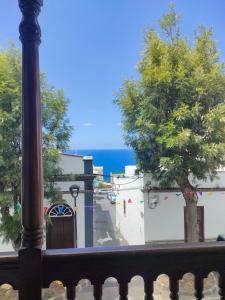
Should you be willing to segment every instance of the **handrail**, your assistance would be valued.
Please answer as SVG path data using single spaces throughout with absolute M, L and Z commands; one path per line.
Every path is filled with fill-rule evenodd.
M 128 284 L 132 278 L 137 275 L 141 276 L 144 280 L 145 300 L 153 299 L 153 283 L 161 273 L 169 276 L 170 299 L 179 299 L 179 281 L 185 273 L 193 273 L 195 276 L 195 293 L 196 299 L 203 299 L 203 279 L 207 277 L 210 272 L 215 271 L 220 274 L 219 284 L 221 299 L 225 299 L 225 242 L 210 243 L 184 244 L 155 244 L 135 246 L 103 247 L 80 249 L 68 249 L 48 250 L 43 253 L 44 281 L 44 286 L 48 287 L 53 280 L 61 280 L 68 289 L 67 299 L 71 300 L 75 299 L 75 287 L 81 279 L 89 279 L 94 288 L 94 300 L 102 300 L 102 287 L 106 279 L 110 277 L 116 278 L 119 284 L 119 288 L 120 300 L 128 300 Z
M 71 256 L 77 256 L 81 255 L 83 256 L 88 255 L 88 256 L 92 255 L 96 256 L 97 255 L 101 255 L 112 254 L 116 255 L 123 254 L 127 255 L 127 252 L 132 252 L 139 253 L 146 252 L 154 254 L 155 253 L 159 254 L 168 253 L 183 253 L 181 252 L 190 253 L 199 253 L 197 252 L 206 253 L 225 253 L 225 242 L 215 242 L 193 243 L 182 243 L 160 244 L 150 244 L 142 245 L 120 246 L 94 247 L 84 248 L 75 248 L 59 249 L 55 249 L 47 250 L 43 252 L 45 259 L 49 257 L 59 256 L 67 256 L 68 254 Z
M 15 252 L 0 252 L 0 269 L 2 264 L 2 263 L 7 262 L 5 263 L 9 262 L 18 263 L 18 254 Z
M 56 280 L 62 281 L 67 290 L 67 299 L 71 300 L 75 299 L 75 287 L 81 279 L 89 279 L 94 288 L 94 300 L 102 300 L 102 287 L 106 279 L 110 277 L 116 278 L 119 284 L 119 288 L 120 300 L 128 300 L 128 284 L 133 276 L 140 275 L 144 280 L 145 300 L 153 299 L 153 283 L 161 273 L 169 276 L 170 299 L 179 299 L 179 281 L 185 273 L 193 273 L 195 277 L 195 295 L 196 299 L 203 299 L 203 279 L 207 277 L 210 272 L 215 271 L 220 275 L 219 284 L 219 294 L 221 299 L 225 299 L 225 242 L 208 242 L 210 243 L 184 244 L 155 244 L 131 246 L 102 247 L 78 249 L 65 249 L 49 250 L 43 251 L 42 268 L 43 288 L 48 288 L 51 283 Z M 17 290 L 19 279 L 19 266 L 17 253 L 10 252 L 6 253 L 0 253 L 0 284 L 8 282 Z

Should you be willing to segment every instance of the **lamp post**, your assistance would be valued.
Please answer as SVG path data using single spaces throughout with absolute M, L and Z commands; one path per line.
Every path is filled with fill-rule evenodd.
M 76 209 L 76 200 L 79 194 L 79 186 L 75 184 L 74 184 L 72 185 L 71 185 L 69 189 L 70 193 L 74 200 L 74 206 Z M 74 216 L 75 224 L 75 228 L 76 244 L 76 248 L 77 246 L 77 222 L 76 211 L 75 209 Z

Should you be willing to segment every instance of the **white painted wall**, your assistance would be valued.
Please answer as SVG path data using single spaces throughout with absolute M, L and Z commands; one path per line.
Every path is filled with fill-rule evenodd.
M 141 203 L 141 200 L 143 200 L 143 194 L 141 191 L 143 184 L 142 179 L 134 179 L 138 177 L 131 176 L 130 178 L 114 178 L 115 187 L 115 191 L 117 195 L 116 210 L 116 225 L 122 235 L 125 239 L 130 245 L 141 244 L 145 244 L 144 235 L 144 203 Z M 126 205 L 126 214 L 124 214 L 124 205 L 123 203 L 125 199 Z M 131 199 L 132 203 L 129 203 L 129 199 Z
M 184 240 L 184 210 L 185 202 L 182 195 L 176 196 L 176 192 L 159 192 L 157 193 L 150 193 L 151 196 L 158 195 L 159 197 L 159 203 L 155 209 L 150 209 L 148 206 L 148 198 L 147 193 L 144 193 L 145 202 L 145 206 L 144 210 L 145 214 L 145 242 L 176 240 Z M 203 196 L 199 196 L 198 206 L 204 206 L 205 239 L 216 239 L 218 235 L 225 232 L 225 192 L 215 191 L 211 192 L 203 192 Z M 164 200 L 166 196 L 169 199 Z
M 12 247 L 11 243 L 7 243 L 3 242 L 3 240 L 1 236 L 0 239 L 0 252 L 9 252 L 14 251 L 13 247 Z
M 180 197 L 176 195 L 176 192 L 166 192 L 150 193 L 150 197 L 159 196 L 159 203 L 155 209 L 150 209 L 148 206 L 148 196 L 146 192 L 144 193 L 145 205 L 145 242 L 175 240 L 184 240 L 184 210 L 185 202 L 181 193 Z M 199 194 L 198 206 L 204 206 L 205 239 L 216 239 L 218 235 L 225 232 L 225 191 L 217 191 L 216 188 L 225 188 L 225 170 L 219 170 L 217 178 L 212 181 L 209 178 L 205 181 L 191 181 L 194 185 L 198 185 L 199 190 L 200 189 L 214 188 L 214 191 L 203 192 L 202 196 Z M 144 183 L 150 180 L 153 186 L 157 186 L 157 182 L 153 181 L 147 174 L 144 179 Z M 169 199 L 164 200 L 166 196 Z
M 80 248 L 85 247 L 85 211 L 84 204 L 85 206 L 84 181 L 78 182 L 80 181 L 71 181 L 69 182 L 58 182 L 57 185 L 63 193 L 63 198 L 66 202 L 73 209 L 75 208 L 74 204 L 74 200 L 69 192 L 69 187 L 73 184 L 77 184 L 80 188 L 80 192 L 77 198 L 76 203 L 78 208 L 77 215 L 77 246 Z M 84 174 L 84 162 L 82 156 L 74 155 L 61 154 L 61 158 L 59 162 L 59 166 L 61 167 L 63 174 Z M 44 207 L 50 207 L 48 200 L 44 199 Z
M 59 161 L 59 167 L 61 167 L 63 172 L 63 174 L 83 174 L 84 172 L 84 168 L 83 157 L 78 155 L 62 154 L 61 153 L 61 158 Z
M 114 188 L 118 195 L 117 200 L 120 204 L 116 204 L 116 224 L 122 234 L 129 244 L 141 244 L 147 242 L 176 241 L 180 241 L 184 240 L 184 210 L 185 202 L 181 193 L 175 192 L 151 192 L 149 195 L 150 198 L 157 197 L 159 201 L 155 209 L 151 209 L 148 205 L 148 196 L 147 192 L 142 192 L 144 184 L 151 179 L 152 185 L 157 186 L 157 182 L 155 182 L 147 175 L 129 184 L 127 184 L 136 178 L 131 172 L 132 168 L 128 167 L 126 176 L 131 178 L 113 178 Z M 225 171 L 221 169 L 218 173 L 218 178 L 211 182 L 209 179 L 204 182 L 195 182 L 199 188 L 215 188 L 215 191 L 205 191 L 199 198 L 198 205 L 204 207 L 205 239 L 216 239 L 218 235 L 225 232 L 225 191 L 218 191 L 217 188 L 225 188 Z M 125 217 L 123 210 L 123 200 L 126 200 L 126 204 L 127 212 Z M 132 203 L 128 204 L 128 198 L 132 199 Z M 144 204 L 140 203 L 143 198 Z M 142 217 L 144 213 L 144 218 Z

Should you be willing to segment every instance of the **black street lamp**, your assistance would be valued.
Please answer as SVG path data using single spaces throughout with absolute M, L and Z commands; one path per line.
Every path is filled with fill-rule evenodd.
M 74 184 L 72 185 L 71 185 L 69 189 L 70 193 L 74 200 L 74 207 L 76 208 L 76 200 L 79 194 L 79 186 L 75 184 Z M 76 248 L 77 246 L 77 222 L 76 209 L 75 210 L 74 214 L 75 224 L 75 228 L 76 244 Z
M 76 200 L 77 196 L 78 198 L 79 190 L 79 186 L 75 184 L 71 185 L 69 189 L 72 197 L 73 197 L 76 202 Z

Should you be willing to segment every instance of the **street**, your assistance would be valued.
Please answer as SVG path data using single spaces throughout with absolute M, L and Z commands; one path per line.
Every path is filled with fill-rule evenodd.
M 126 243 L 116 228 L 116 206 L 115 204 L 111 204 L 109 200 L 107 199 L 107 195 L 103 194 L 101 195 L 99 194 L 94 197 L 94 200 L 96 205 L 94 211 L 94 246 L 106 246 L 113 245 L 111 246 L 120 245 L 125 245 Z

